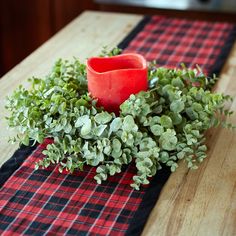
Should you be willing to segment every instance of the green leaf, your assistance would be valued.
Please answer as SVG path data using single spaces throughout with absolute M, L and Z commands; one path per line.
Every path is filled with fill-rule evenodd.
M 136 157 L 143 159 L 145 159 L 145 158 L 150 156 L 150 151 L 139 151 L 136 155 Z
M 181 124 L 182 120 L 182 118 L 181 114 L 172 112 L 170 112 L 169 115 L 173 123 L 173 125 L 177 125 Z
M 181 79 L 177 77 L 178 78 L 174 78 L 171 82 L 172 85 L 181 89 L 185 88 L 184 87 L 184 84 L 182 80 Z
M 119 117 L 118 117 L 114 119 L 113 120 L 110 125 L 110 132 L 109 130 L 110 134 L 112 132 L 116 132 L 121 128 L 122 124 L 122 119 Z
M 111 121 L 112 117 L 112 115 L 111 115 L 107 112 L 104 112 L 96 114 L 94 118 L 97 123 L 100 124 L 105 124 Z
M 100 176 L 97 175 L 93 178 L 96 180 L 97 184 L 101 184 L 102 182 L 102 181 L 100 177 Z
M 138 191 L 139 190 L 141 189 L 139 187 L 141 186 L 135 183 L 132 183 L 130 186 L 133 188 Z
M 124 130 L 128 132 L 133 131 L 131 130 L 136 131 L 137 131 L 138 128 L 137 127 L 132 116 L 130 115 L 128 115 L 124 118 L 122 127 L 123 129 Z
M 58 169 L 61 174 L 63 171 L 63 167 L 59 166 L 59 167 Z
M 107 166 L 101 165 L 96 168 L 96 173 L 106 173 L 107 168 L 105 167 Z
M 120 173 L 121 171 L 120 167 L 118 165 L 112 164 L 114 165 L 107 165 L 108 171 L 109 169 L 109 174 L 112 176 L 116 174 L 114 173 Z
M 190 107 L 185 109 L 186 113 L 191 120 L 194 120 L 198 118 L 198 116 L 197 112 L 194 111 L 193 108 Z
M 75 123 L 75 127 L 81 127 L 82 126 L 90 120 L 89 115 L 84 115 L 80 117 L 79 117 Z
M 153 164 L 153 163 L 150 158 L 145 158 L 143 161 L 143 165 L 148 168 L 150 168 Z
M 184 110 L 185 106 L 184 102 L 180 100 L 174 100 L 176 101 L 172 101 L 170 105 L 171 112 L 172 111 L 175 113 L 179 113 Z
M 107 125 L 101 125 L 97 126 L 97 127 L 93 129 L 93 134 L 97 136 L 101 136 L 107 127 Z
M 117 152 L 119 152 L 121 149 L 121 142 L 117 139 L 113 139 L 112 144 L 112 148 Z
M 202 111 L 203 109 L 202 105 L 200 103 L 194 102 L 192 105 L 193 110 L 197 111 L 198 112 Z
M 169 159 L 169 153 L 165 151 L 162 151 L 160 154 L 160 160 L 162 163 L 166 163 Z
M 65 112 L 66 108 L 66 103 L 64 102 L 62 102 L 58 109 L 59 113 L 62 114 Z
M 160 119 L 160 122 L 161 126 L 165 127 L 166 128 L 171 128 L 172 126 L 172 121 L 170 117 L 165 115 L 162 115 Z
M 171 166 L 171 172 L 177 171 L 176 170 L 178 166 L 178 164 L 177 163 L 173 163 Z
M 156 136 L 160 136 L 164 131 L 164 128 L 160 125 L 156 124 L 156 125 L 151 126 L 151 128 L 150 128 L 152 133 Z
M 165 150 L 170 151 L 174 150 L 176 147 L 176 143 L 177 145 L 178 140 L 176 136 L 176 134 L 174 130 L 167 129 L 167 131 L 163 133 L 162 134 L 160 137 L 159 142 L 160 146 Z
M 70 123 L 69 122 L 65 125 L 64 129 L 66 134 L 67 132 L 68 134 L 71 133 L 72 127 Z
M 27 135 L 26 134 L 22 140 L 22 142 L 25 146 L 29 146 L 29 136 Z
M 181 151 L 182 152 L 178 152 L 177 155 L 178 159 L 183 159 L 185 156 L 185 152 Z
M 89 118 L 86 123 L 82 126 L 81 131 L 81 135 L 85 136 L 88 135 L 91 131 L 91 121 Z

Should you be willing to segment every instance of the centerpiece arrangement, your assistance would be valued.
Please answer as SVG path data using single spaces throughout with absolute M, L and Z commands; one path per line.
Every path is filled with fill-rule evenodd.
M 35 168 L 45 168 L 57 164 L 60 172 L 67 171 L 72 173 L 77 170 L 83 171 L 83 165 L 96 166 L 96 174 L 94 178 L 99 184 L 110 176 L 122 172 L 122 167 L 134 162 L 138 172 L 133 177 L 132 187 L 139 189 L 141 184 L 148 184 L 150 179 L 164 165 L 170 166 L 171 171 L 175 171 L 178 166 L 178 161 L 183 159 L 189 168 L 194 169 L 206 158 L 207 148 L 205 144 L 205 131 L 214 126 L 222 125 L 229 128 L 235 127 L 226 122 L 226 117 L 233 113 L 225 108 L 225 103 L 233 99 L 229 96 L 209 91 L 216 82 L 216 78 L 207 78 L 198 67 L 194 69 L 188 69 L 183 66 L 179 69 L 157 68 L 154 63 L 149 63 L 148 67 L 137 55 L 131 59 L 124 59 L 130 65 L 121 64 L 125 61 L 114 60 L 114 55 L 121 53 L 117 48 L 108 53 L 104 53 L 100 57 L 108 56 L 110 60 L 95 58 L 88 60 L 88 67 L 77 59 L 72 62 L 59 60 L 55 63 L 50 74 L 45 79 L 31 78 L 32 88 L 27 90 L 21 86 L 9 97 L 6 108 L 11 112 L 7 118 L 9 126 L 17 129 L 19 134 L 11 141 L 19 141 L 25 145 L 29 145 L 31 140 L 41 143 L 47 138 L 54 140 L 43 152 L 44 158 L 35 163 Z M 112 78 L 103 64 L 112 61 L 109 71 L 115 74 Z M 117 66 L 118 62 L 121 74 L 117 74 Z M 119 87 L 121 83 L 124 87 Z

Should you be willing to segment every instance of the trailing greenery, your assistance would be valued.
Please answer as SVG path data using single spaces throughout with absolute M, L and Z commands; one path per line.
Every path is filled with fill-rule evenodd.
M 73 62 L 58 60 L 55 64 L 50 74 L 45 78 L 41 79 L 35 77 L 31 79 L 32 89 L 27 90 L 21 86 L 8 98 L 7 108 L 10 112 L 8 119 L 9 126 L 18 130 L 19 134 L 13 140 L 28 145 L 31 139 L 41 143 L 47 138 L 53 138 L 54 142 L 42 152 L 46 156 L 35 164 L 35 168 L 45 168 L 55 164 L 59 165 L 59 171 L 66 170 L 72 172 L 78 169 L 82 171 L 84 165 L 97 166 L 95 179 L 99 183 L 107 179 L 109 175 L 113 175 L 122 171 L 122 167 L 134 161 L 138 172 L 133 178 L 132 188 L 139 189 L 140 185 L 149 183 L 149 178 L 155 175 L 158 170 L 164 165 L 170 166 L 171 171 L 175 171 L 178 166 L 178 160 L 183 159 L 189 168 L 194 169 L 206 158 L 207 147 L 204 143 L 205 139 L 204 135 L 205 131 L 212 127 L 221 124 L 225 127 L 234 128 L 231 124 L 225 123 L 225 117 L 231 115 L 231 111 L 224 109 L 224 104 L 233 98 L 217 93 L 213 93 L 209 90 L 217 79 L 208 80 L 199 68 L 192 70 L 186 68 L 178 69 L 157 68 L 154 63 L 149 66 L 149 90 L 129 97 L 120 107 L 120 116 L 105 111 L 101 108 L 96 106 L 96 101 L 91 98 L 87 91 L 87 83 L 85 66 L 76 58 Z M 109 55 L 118 54 L 119 50 L 115 48 Z M 107 55 L 105 50 L 102 55 Z

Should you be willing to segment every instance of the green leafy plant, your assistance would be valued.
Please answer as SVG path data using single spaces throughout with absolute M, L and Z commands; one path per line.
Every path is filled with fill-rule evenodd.
M 214 126 L 222 125 L 229 128 L 235 128 L 232 124 L 226 123 L 226 116 L 230 116 L 233 112 L 223 108 L 224 104 L 232 99 L 232 97 L 217 93 L 213 93 L 209 90 L 217 79 L 209 80 L 198 67 L 192 70 L 186 68 L 176 69 L 158 68 L 151 62 L 149 68 L 149 85 L 150 89 L 131 96 L 120 106 L 120 116 L 107 112 L 102 108 L 96 106 L 96 101 L 91 98 L 87 91 L 87 83 L 85 65 L 75 58 L 73 62 L 58 60 L 55 64 L 50 74 L 45 78 L 31 78 L 32 88 L 27 90 L 21 86 L 9 97 L 6 108 L 11 112 L 7 118 L 9 126 L 18 130 L 18 135 L 12 139 L 28 146 L 31 139 L 41 143 L 47 138 L 52 138 L 53 142 L 42 153 L 46 156 L 35 164 L 35 168 L 46 168 L 51 165 L 59 164 L 59 171 L 67 170 L 71 173 L 76 170 L 82 171 L 84 165 L 97 166 L 95 180 L 99 183 L 107 179 L 109 175 L 114 175 L 121 172 L 123 166 L 135 162 L 137 172 L 133 179 L 132 187 L 139 189 L 141 184 L 148 184 L 151 177 L 164 165 L 170 166 L 171 171 L 175 171 L 178 166 L 178 160 L 183 159 L 189 168 L 194 169 L 207 157 L 207 148 L 205 144 L 205 131 Z M 118 54 L 121 50 L 115 49 L 111 53 L 102 52 L 102 56 Z

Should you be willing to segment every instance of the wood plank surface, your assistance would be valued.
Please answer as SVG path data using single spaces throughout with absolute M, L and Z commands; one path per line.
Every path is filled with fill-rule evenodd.
M 210 130 L 207 134 L 207 144 L 209 148 L 208 157 L 197 171 L 188 171 L 185 165 L 182 162 L 176 172 L 172 174 L 165 186 L 144 230 L 143 235 L 184 235 L 207 235 L 211 236 L 224 235 L 236 235 L 236 132 L 230 131 L 219 128 Z M 7 144 L 7 137 L 13 133 L 6 129 L 6 124 L 3 118 L 7 113 L 4 109 L 5 97 L 13 91 L 21 82 L 27 86 L 26 79 L 32 75 L 41 76 L 47 74 L 55 60 L 60 57 L 71 59 L 74 55 L 84 60 L 89 56 L 98 54 L 103 45 L 107 45 L 112 47 L 119 43 L 141 18 L 139 15 L 131 15 L 108 13 L 85 12 L 32 54 L 0 80 L 0 163 L 6 161 L 17 147 Z M 221 79 L 216 87 L 217 91 L 224 92 L 236 97 L 236 44 L 229 57 L 221 75 Z M 236 111 L 236 99 L 230 107 Z M 236 123 L 236 115 L 232 115 L 231 121 Z

